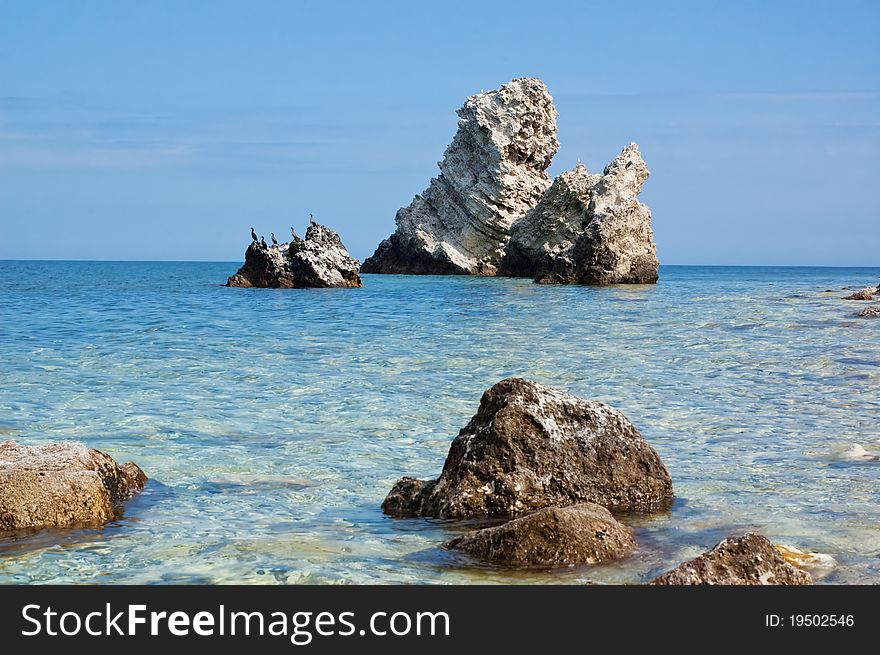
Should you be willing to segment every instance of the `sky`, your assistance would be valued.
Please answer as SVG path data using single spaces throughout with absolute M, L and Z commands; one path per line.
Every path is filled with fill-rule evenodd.
M 639 198 L 651 207 L 659 260 L 664 264 L 880 266 L 880 207 L 877 176 L 880 150 L 880 3 L 876 2 L 474 2 L 125 2 L 0 2 L 0 259 L 194 260 L 239 261 L 249 241 L 249 227 L 286 238 L 292 224 L 302 233 L 310 214 L 339 232 L 354 257 L 363 259 L 394 229 L 394 213 L 425 189 L 456 129 L 456 112 L 467 96 L 525 75 L 543 78 L 557 106 L 560 147 L 549 172 L 555 175 L 574 166 L 578 158 L 597 173 L 630 141 L 638 142 L 652 174 Z

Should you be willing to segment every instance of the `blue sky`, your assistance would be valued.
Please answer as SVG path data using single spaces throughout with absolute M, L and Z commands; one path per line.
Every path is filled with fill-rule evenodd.
M 520 76 L 539 76 L 547 83 L 558 109 L 560 147 L 550 172 L 557 175 L 580 159 L 597 172 L 629 141 L 638 141 L 652 174 L 641 197 L 651 208 L 661 264 L 879 265 L 880 237 L 877 168 L 880 145 L 880 2 L 577 2 L 310 3 L 284 2 L 0 2 L 0 258 L 240 260 L 252 225 L 262 234 L 286 235 L 291 224 L 304 229 L 308 212 L 339 231 L 354 256 L 363 259 L 393 229 L 395 212 L 425 188 L 456 128 L 455 110 L 468 95 Z

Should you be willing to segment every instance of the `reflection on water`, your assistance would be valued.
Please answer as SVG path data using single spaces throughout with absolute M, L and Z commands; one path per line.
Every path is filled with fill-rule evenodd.
M 659 285 L 597 289 L 532 285 L 527 280 L 368 276 L 361 290 L 250 290 L 219 287 L 235 264 L 73 263 L 2 262 L 0 297 L 0 435 L 31 444 L 71 438 L 139 463 L 152 479 L 144 493 L 127 506 L 125 517 L 101 529 L 54 531 L 0 538 L 0 582 L 255 583 L 478 582 L 501 583 L 637 583 L 698 553 L 734 531 L 756 529 L 783 543 L 832 554 L 841 564 L 823 583 L 880 581 L 880 464 L 838 456 L 855 444 L 880 453 L 880 321 L 853 318 L 861 305 L 822 291 L 870 283 L 880 269 L 663 268 Z M 640 544 L 634 557 L 603 566 L 514 572 L 478 566 L 437 548 L 465 527 L 444 521 L 384 518 L 378 506 L 399 475 L 437 476 L 451 440 L 475 410 L 482 390 L 508 375 L 523 375 L 621 408 L 658 450 L 673 476 L 678 499 L 667 514 L 625 516 Z

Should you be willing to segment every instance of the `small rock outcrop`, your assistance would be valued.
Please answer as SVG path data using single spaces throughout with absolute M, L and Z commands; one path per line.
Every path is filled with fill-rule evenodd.
M 535 262 L 535 281 L 546 284 L 574 284 L 597 285 L 620 284 L 651 284 L 657 281 L 659 267 L 651 224 L 651 213 L 648 207 L 636 199 L 649 175 L 636 143 L 631 143 L 605 168 L 602 176 L 590 187 L 588 204 L 583 215 L 581 232 L 570 248 L 552 249 Z
M 406 477 L 397 482 L 383 503 L 383 511 L 392 516 L 424 516 L 460 519 L 493 515 L 514 516 L 546 507 L 591 502 L 612 509 L 654 510 L 666 505 L 673 495 L 671 479 L 659 456 L 622 413 L 600 402 L 585 400 L 519 377 L 499 381 L 483 394 L 478 411 L 453 441 L 439 479 L 427 481 Z
M 25 446 L 12 441 L 0 442 L 0 531 L 84 525 L 100 525 L 118 516 L 123 503 L 143 488 L 147 478 L 143 471 L 132 461 L 119 466 L 109 455 L 76 442 L 63 442 L 42 446 Z
M 738 537 L 727 538 L 705 553 L 659 576 L 649 583 L 655 585 L 803 585 L 813 583 L 810 574 L 790 564 L 771 541 L 762 535 L 750 532 Z
M 842 298 L 848 300 L 852 300 L 867 301 L 872 300 L 877 291 L 874 287 L 866 287 L 851 294 Z
M 867 318 L 876 317 L 880 317 L 880 305 L 875 305 L 873 306 L 867 307 L 858 312 L 858 317 L 869 317 Z
M 362 273 L 374 273 L 494 275 L 503 256 L 511 226 L 538 202 L 551 182 L 546 170 L 558 148 L 556 121 L 557 113 L 548 90 L 540 79 L 519 77 L 495 90 L 470 96 L 458 111 L 458 130 L 439 165 L 441 172 L 409 206 L 399 210 L 396 217 L 396 231 L 379 245 L 374 254 L 363 263 Z
M 265 247 L 255 240 L 246 250 L 244 265 L 228 279 L 227 286 L 236 287 L 302 288 L 361 287 L 362 283 L 358 272 L 359 262 L 351 257 L 337 233 L 322 225 L 314 223 L 307 228 L 305 239 L 296 238 L 289 243 Z
M 594 564 L 625 557 L 632 553 L 635 547 L 632 530 L 615 520 L 607 509 L 591 503 L 586 503 L 562 508 L 552 507 L 543 509 L 500 525 L 479 530 L 456 538 L 444 544 L 445 548 L 466 553 L 472 557 L 501 565 L 517 567 L 557 567 L 586 564 Z

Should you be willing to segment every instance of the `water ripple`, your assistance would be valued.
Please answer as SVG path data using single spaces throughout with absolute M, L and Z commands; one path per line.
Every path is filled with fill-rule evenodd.
M 218 286 L 235 264 L 0 262 L 0 436 L 32 444 L 74 438 L 140 464 L 153 479 L 120 520 L 98 530 L 59 530 L 0 539 L 0 583 L 70 582 L 183 583 L 640 582 L 711 545 L 731 531 L 754 527 L 797 547 L 832 553 L 842 565 L 827 582 L 876 582 L 880 569 L 880 465 L 835 460 L 835 451 L 854 443 L 880 451 L 880 321 L 852 319 L 855 306 L 822 289 L 865 285 L 879 269 L 663 268 L 660 285 L 604 289 L 538 286 L 523 280 L 434 277 L 367 276 L 362 290 L 241 290 Z M 389 519 L 378 509 L 384 495 L 399 475 L 437 476 L 451 439 L 474 412 L 483 389 L 508 375 L 523 375 L 617 406 L 631 418 L 668 464 L 679 499 L 666 515 L 626 517 L 638 532 L 639 552 L 630 559 L 608 566 L 516 573 L 454 562 L 435 547 L 463 527 L 443 521 Z

